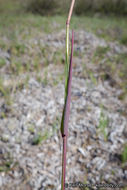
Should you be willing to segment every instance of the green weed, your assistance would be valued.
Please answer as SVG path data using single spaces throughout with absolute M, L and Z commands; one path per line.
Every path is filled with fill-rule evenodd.
M 61 118 L 57 117 L 56 118 L 52 124 L 51 123 L 52 128 L 50 132 L 48 131 L 50 130 L 46 130 L 43 134 L 40 132 L 35 135 L 32 140 L 32 145 L 37 145 L 41 144 L 41 142 L 46 140 L 51 137 L 57 132 L 59 128 L 58 128 L 60 123 L 60 119 Z M 34 128 L 32 125 L 28 127 L 28 131 L 32 134 L 36 133 L 35 132 Z
M 41 52 L 44 57 L 46 57 L 47 53 L 47 50 L 48 46 L 46 47 L 41 47 Z
M 25 44 L 16 43 L 14 47 L 12 48 L 14 48 L 13 51 L 14 51 L 16 55 L 20 55 L 25 53 L 25 48 L 26 50 Z
M 11 105 L 12 103 L 11 92 L 9 88 L 10 87 L 5 87 L 3 83 L 3 79 L 1 77 L 0 80 L 0 95 L 3 96 L 7 105 Z
M 13 158 L 9 152 L 3 155 L 3 161 L 0 165 L 0 172 L 7 172 L 11 170 L 13 168 L 19 163 L 15 162 L 14 162 Z
M 55 132 L 56 133 L 59 128 L 58 128 L 60 124 L 60 118 L 58 117 L 57 116 L 52 125 L 52 132 L 53 136 Z
M 108 118 L 104 115 L 103 111 L 101 111 L 99 122 L 98 128 L 100 133 L 101 132 L 103 134 L 105 142 L 106 141 L 107 141 L 108 136 L 107 132 L 106 128 L 107 129 L 109 122 Z
M 89 74 L 90 78 L 94 85 L 98 84 L 97 83 L 97 81 L 95 77 L 94 76 L 93 72 L 91 71 Z
M 40 84 L 41 82 L 42 84 L 43 80 L 41 75 L 37 73 L 36 75 L 36 79 Z
M 6 62 L 4 58 L 0 58 L 0 68 L 2 68 L 5 64 L 6 66 Z
M 53 85 L 56 86 L 58 85 L 59 81 L 60 80 L 54 79 L 53 81 Z
M 57 85 L 63 80 L 64 74 L 59 74 L 57 78 L 53 79 L 53 85 L 56 86 Z
M 121 190 L 127 190 L 127 187 L 125 187 Z
M 9 164 L 10 164 L 12 163 L 7 163 L 9 162 L 5 163 L 5 165 L 0 166 L 0 172 L 6 172 L 10 170 Z
M 48 73 L 47 68 L 44 73 L 43 85 L 44 83 L 45 87 L 48 83 L 48 78 L 47 77 Z
M 82 186 L 82 190 L 89 190 L 89 188 L 87 186 L 89 183 L 88 184 L 87 180 L 85 176 L 84 183 L 82 184 L 86 185 L 86 188 L 84 185 L 84 189 Z
M 122 53 L 117 55 L 114 57 L 114 58 L 117 64 L 122 63 L 123 64 L 127 64 L 127 54 L 126 53 Z
M 127 45 L 127 35 L 125 34 L 123 35 L 122 36 L 120 40 L 121 44 L 126 45 Z
M 15 73 L 17 75 L 23 72 L 23 67 L 21 62 L 19 61 L 13 61 L 11 64 L 11 69 L 12 73 Z
M 33 125 L 31 124 L 29 124 L 28 129 L 28 131 L 32 134 L 34 134 L 35 133 L 35 129 Z
M 39 71 L 41 66 L 40 63 L 39 57 L 37 57 L 34 59 L 33 68 L 35 71 Z
M 41 143 L 43 139 L 42 136 L 43 135 L 38 134 L 35 136 L 34 137 L 32 140 L 32 145 L 37 145 Z
M 24 81 L 24 85 L 26 89 L 28 86 L 28 84 L 30 77 L 31 76 L 27 75 Z
M 111 49 L 107 46 L 107 47 L 98 46 L 96 49 L 94 56 L 96 57 L 96 56 L 100 58 L 104 58 L 105 54 Z
M 122 154 L 121 153 L 122 161 L 123 163 L 127 161 L 127 144 L 123 146 L 125 147 L 124 148 Z
M 127 95 L 127 89 L 123 90 L 123 92 L 119 95 L 118 99 L 119 97 L 119 100 L 125 100 L 125 99 Z
M 47 140 L 49 136 L 49 132 L 48 131 L 44 131 L 46 132 L 42 135 L 41 133 L 36 134 L 33 138 L 32 141 L 32 145 L 38 145 L 42 143 L 40 142 Z
M 29 63 L 21 63 L 23 62 L 19 59 L 20 60 L 16 59 L 12 59 L 11 61 L 11 65 L 10 65 L 9 69 L 12 74 L 18 75 L 22 73 L 29 72 L 31 68 Z
M 86 65 L 87 64 L 82 64 L 82 71 L 83 77 L 87 78 L 88 74 L 88 71 L 87 73 L 88 69 Z
M 6 113 L 5 112 L 1 112 L 0 114 L 0 118 L 4 119 L 5 117 L 6 119 Z
M 62 51 L 63 50 L 54 52 L 54 54 L 52 59 L 53 63 L 57 64 L 62 63 L 64 62 L 63 53 L 62 55 Z
M 6 49 L 6 45 L 7 46 L 5 42 L 0 39 L 0 48 L 2 49 Z

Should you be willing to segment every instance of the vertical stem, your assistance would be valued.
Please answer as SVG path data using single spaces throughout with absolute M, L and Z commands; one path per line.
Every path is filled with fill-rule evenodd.
M 75 0 L 72 0 L 69 12 L 67 22 L 67 24 L 70 24 L 70 21 L 73 10 L 75 2 Z
M 68 126 L 69 118 L 70 110 L 71 94 L 71 89 L 72 73 L 72 65 L 73 51 L 74 35 L 73 30 L 72 32 L 72 42 L 71 53 L 70 62 L 68 75 L 67 88 L 67 94 L 66 98 L 63 112 L 63 116 L 62 121 L 63 127 L 61 131 L 63 140 L 63 147 L 62 164 L 62 175 L 61 190 L 65 190 L 65 185 L 66 169 L 66 154 L 67 144 L 68 130 Z
M 68 78 L 69 64 L 69 31 L 70 21 L 74 6 L 75 2 L 75 0 L 72 0 L 69 12 L 68 17 L 66 23 L 66 56 L 65 71 L 65 77 L 66 75 L 65 82 L 65 98 L 66 100 L 67 88 L 67 82 Z
M 66 100 L 67 88 L 67 83 L 68 77 L 69 63 L 69 24 L 67 24 L 66 27 L 66 56 L 65 69 L 65 98 Z
M 72 33 L 72 47 L 71 51 L 70 68 L 69 65 L 69 29 L 70 21 L 74 5 L 75 1 L 76 0 L 72 0 L 71 5 L 68 16 L 66 24 L 66 55 L 65 72 L 65 77 L 66 75 L 65 82 L 65 99 L 63 112 L 61 124 L 61 132 L 63 140 L 63 147 L 62 164 L 62 175 L 61 186 L 61 190 L 65 190 L 65 186 L 66 168 L 66 151 L 67 145 L 68 127 L 69 116 L 70 108 L 70 96 L 72 73 L 72 66 L 73 48 L 73 41 L 74 43 L 73 30 Z
M 63 138 L 63 149 L 62 162 L 62 179 L 61 186 L 61 190 L 65 190 L 65 183 L 66 169 L 66 154 L 67 150 L 66 152 L 67 146 L 67 138 L 65 135 Z

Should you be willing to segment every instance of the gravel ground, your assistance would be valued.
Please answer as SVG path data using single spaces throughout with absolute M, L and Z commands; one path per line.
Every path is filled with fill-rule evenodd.
M 106 47 L 107 45 L 111 48 L 107 55 L 108 56 L 114 55 L 122 52 L 127 53 L 127 48 L 115 42 L 107 42 L 90 33 L 83 31 L 75 31 L 75 51 L 80 55 L 74 57 L 72 87 L 72 92 L 71 111 L 69 125 L 68 150 L 67 157 L 67 174 L 66 181 L 69 183 L 75 183 L 77 182 L 91 184 L 88 189 L 100 189 L 95 185 L 98 183 L 112 184 L 127 186 L 127 164 L 121 161 L 121 154 L 123 150 L 123 146 L 127 141 L 127 133 L 126 100 L 122 101 L 118 98 L 122 90 L 116 86 L 111 85 L 111 79 L 101 80 L 98 70 L 99 66 L 90 62 L 91 57 L 98 46 Z M 23 86 L 22 90 L 17 90 L 12 95 L 13 103 L 10 107 L 5 103 L 3 97 L 0 95 L 0 185 L 0 189 L 3 190 L 60 190 L 61 172 L 62 140 L 59 129 L 60 127 L 60 119 L 62 112 L 64 100 L 64 79 L 54 85 L 52 84 L 52 80 L 57 80 L 59 76 L 63 75 L 64 69 L 64 65 L 50 63 L 47 67 L 47 82 L 37 80 L 35 73 L 31 73 L 28 82 L 27 87 Z M 30 45 L 38 40 L 42 43 L 51 46 L 53 52 L 60 47 L 63 51 L 65 40 L 65 31 L 61 30 L 58 34 L 41 35 L 36 39 L 31 39 L 28 45 Z M 84 67 L 91 68 L 94 72 L 95 83 L 88 77 L 83 77 Z M 6 59 L 6 68 L 9 64 L 9 52 L 0 51 L 0 56 Z M 5 83 L 10 84 L 10 74 L 4 74 Z M 22 80 L 26 74 L 22 74 L 11 83 Z M 42 78 L 44 77 L 44 68 L 39 73 Z M 79 187 L 73 188 L 70 187 L 66 189 L 80 189 Z M 4 68 L 2 68 L 0 73 L 4 73 Z M 115 189 L 123 189 L 121 186 Z M 3 111 L 5 114 L 4 118 L 2 115 Z M 111 189 L 108 186 L 104 189 Z M 81 58 L 83 54 L 85 57 Z

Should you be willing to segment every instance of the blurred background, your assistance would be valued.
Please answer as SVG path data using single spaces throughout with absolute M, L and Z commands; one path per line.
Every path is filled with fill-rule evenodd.
M 66 1 L 60 0 L 62 1 L 54 0 L 47 0 L 49 1 L 43 0 L 36 0 L 38 1 L 32 0 L 27 0 L 23 2 L 20 0 L 16 0 L 12 1 L 7 0 L 5 1 L 1 0 L 0 2 L 1 6 L 0 7 L 1 13 L 6 12 L 4 11 L 11 12 L 17 12 L 15 11 L 22 12 L 30 12 L 42 15 L 46 15 L 65 14 L 68 12 L 69 5 L 71 1 L 69 0 L 64 0 Z M 113 15 L 113 14 L 118 15 L 122 15 L 126 16 L 127 14 L 127 1 L 125 0 L 103 0 L 105 1 L 97 0 L 80 0 L 76 1 L 74 12 L 77 15 L 82 15 L 100 13 L 100 14 Z
M 62 145 L 60 131 L 60 125 L 62 112 L 64 101 L 64 78 L 65 50 L 65 25 L 71 0 L 0 0 L 0 190 L 60 190 Z M 68 151 L 67 160 L 67 182 L 70 183 L 79 181 L 86 184 L 90 184 L 89 190 L 96 189 L 95 184 L 100 183 L 119 185 L 119 189 L 123 190 L 127 190 L 127 0 L 76 0 L 73 14 L 70 25 L 70 29 L 73 28 L 75 36 L 73 66 L 72 93 L 71 110 L 69 126 Z
M 42 15 L 49 14 L 47 15 L 58 14 L 66 14 L 68 10 L 70 2 L 72 1 L 68 0 L 63 1 L 53 0 L 47 0 L 49 1 L 43 0 L 36 0 L 38 1 L 32 0 L 27 0 L 23 2 L 20 0 L 8 1 L 10 0 L 3 1 L 1 0 L 1 12 L 4 12 L 6 8 L 8 12 L 9 11 L 13 11 L 15 12 L 17 8 L 17 11 L 27 11 L 38 14 Z M 105 1 L 97 0 L 78 0 L 80 1 L 76 1 L 76 3 L 74 13 L 78 15 L 82 15 L 94 13 L 100 13 L 108 15 L 110 14 L 121 15 L 127 15 L 127 1 L 125 0 L 103 0 Z
M 125 0 L 104 0 L 105 1 L 97 0 L 89 0 L 91 1 L 85 0 L 80 0 L 76 2 L 74 13 L 78 15 L 84 14 L 82 15 L 94 13 L 111 14 L 122 15 L 126 15 L 127 13 L 127 1 Z M 43 15 L 47 13 L 48 14 L 59 14 L 63 13 L 63 14 L 67 13 L 70 1 L 69 0 L 61 1 L 53 0 L 52 2 L 51 0 L 47 1 L 43 0 L 36 1 L 32 0 L 34 1 L 28 1 L 26 4 L 26 8 L 34 13 L 42 14 Z

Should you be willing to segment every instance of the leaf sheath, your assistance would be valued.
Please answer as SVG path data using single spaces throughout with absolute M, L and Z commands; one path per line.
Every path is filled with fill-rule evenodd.
M 69 70 L 67 84 L 67 95 L 65 101 L 63 112 L 61 124 L 61 132 L 62 136 L 68 135 L 68 125 L 70 110 L 71 94 L 71 89 L 72 73 L 72 67 L 73 55 L 73 51 L 74 37 L 74 33 L 72 30 L 72 41 L 71 54 L 70 61 Z

